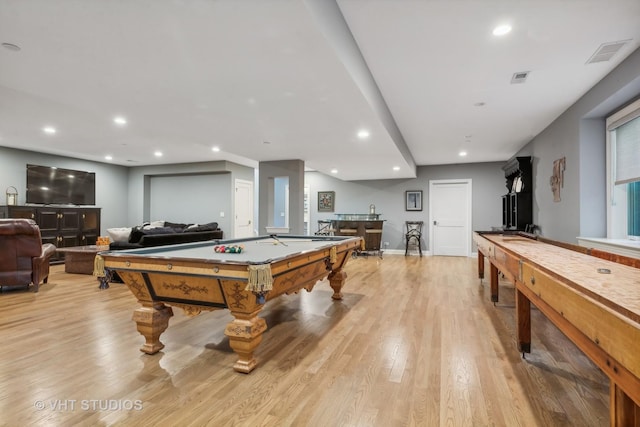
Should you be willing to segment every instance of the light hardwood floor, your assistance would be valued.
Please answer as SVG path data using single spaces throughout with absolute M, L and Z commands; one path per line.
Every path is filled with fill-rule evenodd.
M 515 344 L 513 286 L 501 282 L 500 302 L 495 306 L 489 300 L 488 282 L 477 279 L 476 258 L 396 256 L 351 259 L 342 301 L 333 301 L 327 281 L 318 283 L 313 292 L 281 297 L 267 304 L 262 314 L 269 327 L 257 352 L 260 364 L 249 376 L 231 370 L 236 359 L 223 332 L 231 317 L 227 310 L 205 313 L 189 319 L 178 308 L 161 340 L 167 346 L 155 356 L 139 352 L 143 340 L 131 318 L 137 302 L 124 285 L 112 284 L 109 290 L 99 290 L 94 277 L 63 273 L 63 266 L 54 266 L 49 282 L 41 286 L 39 293 L 13 291 L 0 294 L 0 426 L 142 425 L 173 426 L 608 426 L 608 379 L 542 315 L 534 309 L 532 353 L 523 360 Z

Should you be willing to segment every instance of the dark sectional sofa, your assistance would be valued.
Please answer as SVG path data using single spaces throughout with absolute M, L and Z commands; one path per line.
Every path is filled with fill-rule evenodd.
M 110 250 L 118 250 L 151 247 L 194 242 L 212 240 L 218 240 L 223 238 L 223 231 L 217 227 L 219 226 L 215 221 L 207 224 L 186 224 L 165 222 L 161 225 L 157 222 L 149 224 L 145 224 L 141 226 L 132 227 L 130 232 L 126 241 L 122 239 L 115 240 L 110 243 Z

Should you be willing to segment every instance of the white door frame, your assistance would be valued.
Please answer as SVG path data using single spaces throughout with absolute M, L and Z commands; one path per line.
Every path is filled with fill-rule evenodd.
M 429 180 L 429 247 L 431 254 L 435 254 L 433 238 L 433 224 L 434 220 L 433 215 L 433 203 L 432 196 L 434 193 L 432 190 L 435 185 L 444 184 L 451 184 L 460 183 L 466 185 L 467 192 L 467 204 L 468 208 L 465 217 L 465 226 L 468 237 L 465 241 L 465 250 L 466 256 L 471 257 L 472 240 L 473 238 L 471 230 L 472 228 L 472 179 L 446 179 L 444 180 Z

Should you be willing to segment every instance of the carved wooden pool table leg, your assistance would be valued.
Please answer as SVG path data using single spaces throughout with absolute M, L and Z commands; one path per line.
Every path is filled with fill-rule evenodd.
M 153 354 L 164 348 L 164 344 L 160 343 L 159 337 L 165 331 L 168 326 L 169 318 L 174 315 L 171 307 L 166 306 L 162 303 L 158 302 L 153 302 L 141 301 L 142 306 L 134 311 L 133 315 L 133 319 L 137 324 L 137 330 L 144 336 L 146 341 L 140 350 L 148 354 Z
M 258 309 L 250 313 L 237 312 L 232 310 L 232 314 L 236 318 L 228 324 L 225 329 L 225 335 L 229 338 L 230 346 L 239 357 L 233 367 L 237 372 L 248 373 L 252 371 L 257 365 L 257 361 L 254 356 L 254 351 L 262 341 L 262 334 L 267 328 L 266 322 L 263 318 L 257 317 L 257 313 L 261 310 L 262 305 Z
M 331 299 L 337 300 L 341 300 L 343 297 L 341 290 L 345 282 L 347 275 L 342 269 L 337 271 L 333 271 L 329 274 L 328 278 L 330 285 L 334 292 Z

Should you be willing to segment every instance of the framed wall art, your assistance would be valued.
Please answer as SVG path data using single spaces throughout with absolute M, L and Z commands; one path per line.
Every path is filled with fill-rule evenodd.
M 318 212 L 334 212 L 335 200 L 335 191 L 318 191 Z
M 405 191 L 405 211 L 422 211 L 422 190 L 417 190 L 413 191 Z

